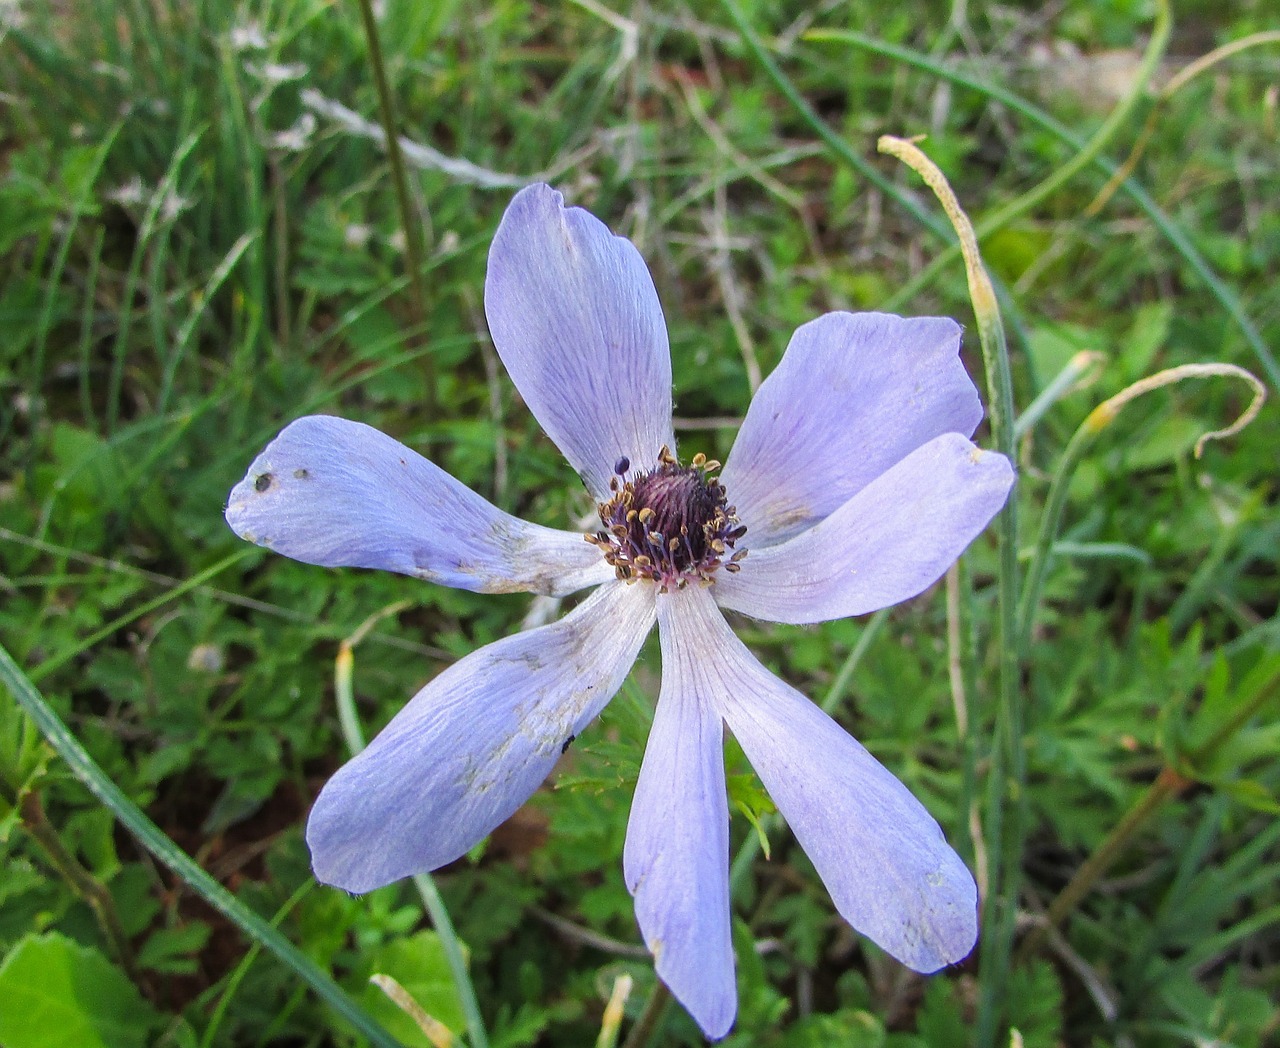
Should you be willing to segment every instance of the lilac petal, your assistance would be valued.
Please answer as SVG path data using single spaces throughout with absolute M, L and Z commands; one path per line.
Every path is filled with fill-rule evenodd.
M 599 502 L 605 499 L 615 464 L 624 457 L 637 467 L 655 466 L 662 445 L 675 448 L 671 419 L 671 369 L 665 321 L 650 274 L 636 248 L 582 208 L 565 208 L 561 194 L 542 184 L 525 187 L 511 202 L 496 233 L 490 252 L 485 290 L 485 309 L 495 346 L 526 404 Z
M 647 945 L 654 954 L 657 973 L 711 1039 L 723 1038 L 735 1020 L 736 999 L 728 875 L 729 821 L 723 763 L 723 723 L 710 698 L 699 637 L 679 633 L 679 624 L 668 620 L 673 601 L 664 596 L 658 600 L 663 663 L 662 687 L 632 806 L 624 855 L 624 876 L 635 899 L 637 919 Z
M 679 619 L 680 634 L 699 637 L 705 677 L 715 680 L 715 699 L 725 720 L 828 889 L 839 913 L 856 929 L 907 966 L 925 974 L 962 960 L 971 950 L 977 937 L 976 885 L 964 864 L 947 844 L 938 824 L 909 791 L 825 713 L 763 667 L 733 634 L 706 590 L 687 590 L 660 613 L 664 626 L 669 618 Z
M 308 416 L 289 424 L 252 463 L 246 476 L 231 492 L 225 518 L 240 537 L 309 564 L 385 569 L 457 588 L 481 592 L 530 592 L 563 595 L 614 577 L 598 550 L 578 534 L 541 527 L 506 514 L 422 456 L 370 426 L 330 416 Z
M 622 684 L 654 620 L 652 590 L 608 582 L 563 620 L 486 645 L 443 672 L 414 697 L 361 754 L 346 764 L 324 787 L 312 810 L 306 832 L 317 879 L 353 892 L 365 892 L 411 874 L 432 870 L 457 859 L 516 811 L 547 777 L 566 746 L 594 718 Z
M 737 575 L 718 574 L 714 593 L 722 606 L 765 620 L 790 623 L 812 623 L 867 613 L 914 597 L 938 579 L 1004 505 L 1015 476 L 1005 457 L 978 449 L 957 432 L 940 436 L 914 451 L 815 526 L 781 544 L 761 549 L 751 548 Z M 750 547 L 750 531 L 743 542 Z
M 796 330 L 781 362 L 757 391 L 721 475 L 753 547 L 776 544 L 824 518 L 909 453 L 945 432 L 971 436 L 983 414 L 977 393 L 958 357 L 961 327 L 947 318 L 903 318 L 889 314 L 836 312 L 822 316 Z

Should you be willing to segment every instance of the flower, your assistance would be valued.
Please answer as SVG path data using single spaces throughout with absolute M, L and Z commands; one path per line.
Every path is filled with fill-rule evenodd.
M 936 581 L 1003 506 L 1014 478 L 1009 461 L 968 441 L 983 414 L 976 391 L 958 358 L 960 328 L 949 319 L 832 312 L 802 326 L 755 396 L 722 472 L 700 455 L 682 467 L 674 455 L 670 362 L 664 318 L 648 271 L 635 247 L 544 184 L 516 194 L 495 234 L 486 277 L 485 308 L 495 346 L 523 399 L 599 504 L 601 527 L 586 537 L 510 517 L 416 452 L 366 425 L 322 415 L 297 419 L 263 451 L 231 494 L 226 519 L 239 536 L 310 564 L 385 569 L 472 591 L 564 595 L 594 585 L 596 591 L 560 620 L 481 647 L 438 675 L 320 792 L 306 830 L 317 879 L 358 893 L 453 862 L 510 816 L 545 779 L 564 750 L 620 688 L 655 620 L 660 634 L 663 680 L 627 828 L 623 874 L 659 975 L 710 1037 L 726 1035 L 736 1014 L 728 871 L 729 825 L 722 747 L 727 724 L 850 924 L 915 971 L 930 972 L 966 957 L 977 938 L 975 881 L 922 804 L 829 716 L 763 667 L 729 629 L 722 608 L 776 623 L 812 623 L 866 613 L 913 597 Z

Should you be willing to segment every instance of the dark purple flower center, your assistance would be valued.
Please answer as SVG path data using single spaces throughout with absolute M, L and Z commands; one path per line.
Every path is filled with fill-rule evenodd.
M 610 483 L 612 497 L 597 507 L 604 529 L 585 537 L 599 547 L 619 578 L 631 584 L 644 578 L 657 583 L 663 591 L 685 587 L 692 578 L 711 585 L 719 568 L 736 573 L 747 551 L 730 552 L 747 529 L 739 523 L 734 506 L 728 505 L 725 487 L 712 475 L 721 465 L 699 454 L 684 468 L 665 445 L 659 453 L 656 469 L 634 472 L 628 481 L 629 459 L 619 459 Z

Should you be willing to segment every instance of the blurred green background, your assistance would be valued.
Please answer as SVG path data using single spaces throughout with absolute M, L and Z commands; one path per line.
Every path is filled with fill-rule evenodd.
M 1025 568 L 1066 443 L 1093 406 L 1145 375 L 1187 362 L 1224 361 L 1250 368 L 1275 392 L 1280 325 L 1280 17 L 1267 2 L 1178 3 L 1167 42 L 1144 68 L 1156 5 L 1135 0 L 1021 4 L 927 2 L 560 3 L 387 0 L 376 10 L 392 97 L 410 150 L 410 205 L 421 232 L 421 309 L 409 280 L 413 255 L 378 132 L 378 95 L 357 5 L 302 0 L 0 0 L 0 640 L 113 781 L 246 907 L 268 919 L 408 1044 L 432 1043 L 366 980 L 388 972 L 455 1034 L 465 1027 L 458 991 L 411 882 L 355 899 L 312 883 L 301 831 L 311 799 L 347 755 L 334 708 L 339 642 L 388 608 L 354 651 L 355 702 L 369 734 L 451 660 L 520 627 L 529 597 L 478 597 L 387 575 L 307 567 L 243 545 L 222 522 L 223 499 L 257 452 L 289 419 L 319 410 L 365 421 L 420 449 L 505 510 L 569 529 L 591 508 L 577 480 L 520 402 L 489 344 L 480 303 L 488 242 L 515 185 L 543 178 L 636 242 L 651 267 L 670 326 L 681 449 L 723 459 L 759 374 L 769 374 L 795 326 L 831 308 L 953 315 L 969 327 L 965 360 L 981 385 L 982 366 L 960 262 L 927 269 L 950 239 L 940 210 L 914 174 L 874 150 L 878 134 L 920 135 L 977 224 L 1062 170 L 1101 128 L 1100 158 L 981 243 L 1002 292 L 1019 413 L 1049 389 L 1019 435 L 1019 546 Z M 911 974 L 851 932 L 785 830 L 750 869 L 734 902 L 741 1013 L 729 1046 L 962 1046 L 974 1041 L 981 999 L 1000 1001 L 999 1044 L 1145 1046 L 1275 1044 L 1280 1036 L 1280 762 L 1276 409 L 1194 459 L 1195 438 L 1232 421 L 1250 400 L 1247 386 L 1225 378 L 1158 391 L 1131 404 L 1073 472 L 1033 634 L 1017 655 L 1026 772 L 1013 974 L 996 987 L 977 959 L 928 980 Z M 44 1045 L 354 1045 L 361 1037 L 137 843 L 38 737 L 6 692 L 0 704 L 0 1044 Z M 540 793 L 483 848 L 435 877 L 463 944 L 491 1045 L 593 1045 L 617 975 L 632 976 L 623 1039 L 655 986 L 620 872 L 626 817 L 656 691 L 656 639 L 632 680 Z M 981 878 L 990 854 L 987 781 L 999 719 L 995 541 L 988 534 L 963 559 L 950 622 L 942 585 L 881 619 L 802 628 L 736 623 L 759 657 L 810 697 L 838 702 L 838 718 L 924 800 Z M 1138 803 L 1148 816 L 1111 839 L 1105 867 L 1052 934 L 1036 934 L 1052 901 Z M 648 1043 L 699 1045 L 697 1027 L 672 1005 Z M 766 804 L 733 748 L 734 795 L 756 816 Z M 1246 46 L 1178 82 L 1193 61 L 1234 40 Z M 1107 187 L 1108 173 L 1137 147 L 1129 186 Z M 779 68 L 774 77 L 743 36 L 745 24 Z M 1087 373 L 1054 384 L 1083 350 Z M 734 847 L 755 831 L 735 814 Z

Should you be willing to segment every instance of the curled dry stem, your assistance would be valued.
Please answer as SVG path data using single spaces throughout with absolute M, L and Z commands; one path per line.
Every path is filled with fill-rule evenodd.
M 1065 507 L 1068 485 L 1078 464 L 1101 432 L 1115 419 L 1126 405 L 1146 393 L 1189 379 L 1223 376 L 1241 379 L 1249 384 L 1253 391 L 1253 400 L 1230 426 L 1205 433 L 1195 443 L 1195 456 L 1200 457 L 1208 441 L 1221 439 L 1239 432 L 1255 418 L 1267 396 L 1263 383 L 1249 371 L 1236 365 L 1213 362 L 1183 365 L 1161 371 L 1132 384 L 1097 406 L 1080 425 L 1059 458 L 1050 486 L 1040 530 L 1027 572 L 1019 610 L 1018 645 L 1024 652 L 1030 640 L 1053 545 Z
M 1251 402 L 1232 424 L 1224 428 L 1207 432 L 1199 437 L 1194 448 L 1195 457 L 1200 458 L 1208 441 L 1225 439 L 1243 430 L 1258 414 L 1266 399 L 1266 389 L 1262 382 L 1248 370 L 1233 364 L 1211 362 L 1182 365 L 1164 370 L 1133 383 L 1096 407 L 1085 420 L 1082 429 L 1090 435 L 1096 435 L 1114 420 L 1125 405 L 1148 392 L 1186 380 L 1222 376 L 1239 378 L 1249 384 L 1254 392 Z
M 1223 45 L 1192 61 L 1167 81 L 1157 94 L 1156 101 L 1129 154 L 1086 208 L 1084 214 L 1089 218 L 1100 213 L 1124 181 L 1131 176 L 1151 139 L 1157 126 L 1164 106 L 1175 93 L 1199 75 L 1238 53 L 1256 46 L 1272 43 L 1280 43 L 1280 30 L 1269 30 L 1254 33 Z
M 998 311 L 993 287 L 981 259 L 973 227 L 942 172 L 915 143 L 920 139 L 905 139 L 883 134 L 877 141 L 877 151 L 894 156 L 917 173 L 935 194 L 957 234 L 965 264 L 971 300 L 980 321 L 983 315 Z
M 986 831 L 995 847 L 987 848 L 989 888 L 984 903 L 980 974 L 981 987 L 975 1042 L 982 1048 L 994 1046 L 999 1019 L 1003 1013 L 1015 926 L 1026 808 L 1023 698 L 1019 695 L 1020 677 L 1017 625 L 1018 576 L 1016 495 L 1012 494 L 998 518 L 997 606 L 999 627 L 996 643 L 1000 658 L 998 713 L 989 773 Z M 900 160 L 920 176 L 937 197 L 955 231 L 965 264 L 969 294 L 976 318 L 986 376 L 991 427 L 996 449 L 1012 462 L 1016 459 L 1013 395 L 1008 346 L 994 287 L 981 257 L 974 228 L 940 169 L 913 141 L 886 135 L 878 139 L 878 150 Z

